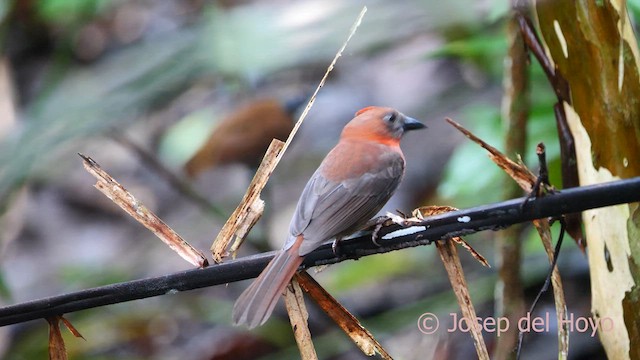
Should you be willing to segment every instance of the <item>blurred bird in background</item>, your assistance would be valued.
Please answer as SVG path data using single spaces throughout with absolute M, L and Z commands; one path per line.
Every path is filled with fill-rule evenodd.
M 270 316 L 280 296 L 307 254 L 331 238 L 336 238 L 336 243 L 342 237 L 358 230 L 382 208 L 393 194 L 402 180 L 405 168 L 405 159 L 400 147 L 400 141 L 406 131 L 424 128 L 423 124 L 391 108 L 381 107 L 367 107 L 357 112 L 355 117 L 343 129 L 339 142 L 328 154 L 306 185 L 300 197 L 290 225 L 288 237 L 284 246 L 255 281 L 239 297 L 234 307 L 232 316 L 234 324 L 244 324 L 251 328 L 263 324 Z
M 204 144 L 185 165 L 184 169 L 187 175 L 192 178 L 207 170 L 223 165 L 238 163 L 244 164 L 252 168 L 257 168 L 273 138 L 285 141 L 295 123 L 294 115 L 300 106 L 305 103 L 308 97 L 300 95 L 285 102 L 273 98 L 255 100 L 245 105 L 224 119 L 213 131 L 208 139 Z

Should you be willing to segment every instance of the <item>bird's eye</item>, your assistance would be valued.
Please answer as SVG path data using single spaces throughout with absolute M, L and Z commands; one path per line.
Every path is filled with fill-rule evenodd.
M 391 123 L 395 122 L 396 118 L 397 118 L 396 113 L 392 113 L 385 116 L 385 120 Z

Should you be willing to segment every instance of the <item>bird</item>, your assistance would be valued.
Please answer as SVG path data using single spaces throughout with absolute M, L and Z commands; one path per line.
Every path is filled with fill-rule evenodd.
M 257 168 L 273 138 L 285 141 L 294 126 L 293 115 L 302 104 L 307 100 L 308 96 L 296 96 L 284 102 L 274 98 L 264 98 L 255 100 L 246 104 L 226 118 L 214 129 L 206 142 L 184 165 L 184 171 L 190 178 L 194 178 L 203 172 L 217 166 L 235 163 L 243 164 L 251 168 Z
M 302 263 L 306 255 L 328 240 L 335 239 L 335 243 L 345 236 L 360 230 L 386 204 L 401 182 L 405 168 L 405 159 L 400 147 L 400 140 L 406 132 L 427 127 L 424 124 L 390 107 L 369 106 L 358 111 L 353 119 L 346 124 L 335 147 L 329 152 L 309 180 L 301 194 L 289 226 L 288 236 L 284 245 L 257 278 L 239 297 L 234 305 L 231 319 L 235 325 L 245 325 L 249 328 L 254 328 L 265 323 L 270 316 L 280 296 Z

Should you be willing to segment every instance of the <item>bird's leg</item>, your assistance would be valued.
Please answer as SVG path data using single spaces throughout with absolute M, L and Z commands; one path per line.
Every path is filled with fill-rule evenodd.
M 342 236 L 336 236 L 333 242 L 331 247 L 333 252 L 334 256 L 338 256 L 340 255 L 340 251 L 338 247 L 339 242 L 342 240 Z

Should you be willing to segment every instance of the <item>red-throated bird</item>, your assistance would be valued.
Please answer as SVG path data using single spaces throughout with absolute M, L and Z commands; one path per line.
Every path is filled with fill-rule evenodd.
M 283 103 L 275 99 L 263 99 L 250 102 L 223 120 L 215 129 L 205 143 L 185 165 L 185 171 L 189 177 L 194 177 L 206 170 L 216 166 L 234 163 L 241 163 L 253 168 L 257 168 L 273 138 L 285 141 L 294 125 L 294 120 L 292 116 L 308 97 L 300 96 Z
M 357 112 L 355 117 L 345 126 L 338 143 L 328 154 L 305 186 L 290 224 L 288 238 L 283 247 L 254 282 L 240 296 L 234 306 L 232 317 L 235 324 L 244 324 L 251 328 L 261 325 L 269 318 L 280 296 L 307 254 L 329 239 L 342 237 L 358 230 L 385 205 L 400 183 L 405 170 L 405 159 L 399 145 L 402 137 L 406 131 L 423 128 L 423 124 L 391 108 L 383 107 L 367 107 Z

